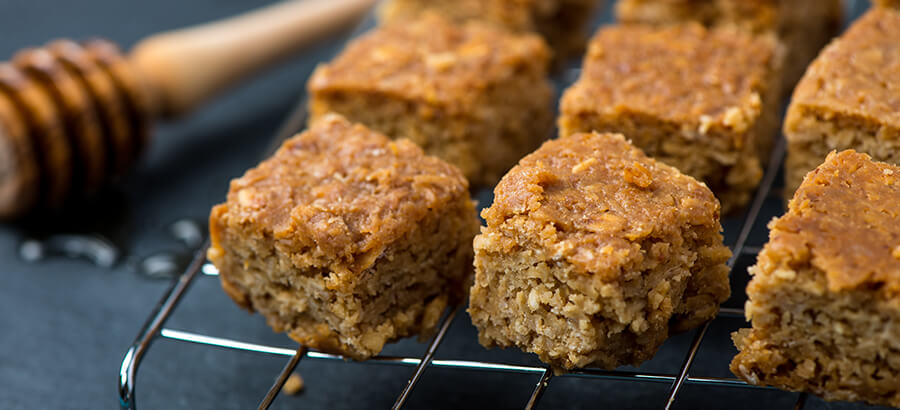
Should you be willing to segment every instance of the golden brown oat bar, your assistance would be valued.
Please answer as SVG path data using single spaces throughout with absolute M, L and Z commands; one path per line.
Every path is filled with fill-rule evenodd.
M 446 305 L 463 300 L 470 276 L 472 255 L 471 242 L 479 225 L 466 181 L 456 168 L 436 158 L 424 155 L 420 148 L 405 140 L 395 141 L 334 115 L 322 118 L 307 131 L 285 142 L 277 154 L 232 182 L 226 203 L 214 207 L 210 215 L 211 247 L 207 256 L 218 268 L 224 290 L 242 307 L 260 312 L 276 331 L 287 331 L 291 337 L 308 346 L 363 360 L 378 353 L 386 342 L 433 329 Z
M 389 0 L 380 9 L 380 19 L 385 22 L 409 21 L 417 19 L 425 12 L 435 12 L 457 22 L 476 20 L 483 21 L 516 32 L 535 32 L 540 34 L 548 43 L 559 58 L 573 57 L 583 49 L 591 16 L 604 2 L 600 0 Z
M 581 133 L 549 142 L 520 161 L 497 185 L 493 205 L 481 213 L 488 223 L 474 242 L 476 275 L 470 294 L 469 312 L 484 346 L 515 346 L 538 355 L 541 360 L 559 368 L 594 366 L 612 368 L 625 364 L 636 365 L 651 357 L 672 331 L 688 329 L 714 317 L 721 302 L 729 296 L 728 270 L 725 264 L 731 253 L 722 243 L 718 201 L 704 184 L 648 157 L 618 134 Z
M 429 154 L 438 156 L 459 167 L 472 184 L 494 184 L 516 161 L 539 145 L 552 131 L 552 89 L 546 77 L 549 52 L 541 40 L 535 35 L 514 35 L 478 23 L 456 26 L 437 16 L 430 14 L 414 22 L 385 26 L 354 41 L 333 62 L 319 67 L 308 84 L 311 101 L 310 109 L 313 120 L 333 111 L 394 138 L 407 138 L 420 145 Z
M 818 166 L 831 150 L 853 149 L 869 154 L 877 160 L 896 164 L 900 163 L 900 43 L 900 11 L 892 9 L 873 9 L 860 18 L 836 41 L 827 47 L 810 67 L 796 89 L 785 120 L 784 132 L 788 142 L 788 155 L 786 163 L 786 195 L 793 193 L 807 172 Z
M 732 372 L 750 383 L 818 394 L 828 400 L 863 401 L 900 408 L 900 250 L 900 167 L 872 161 L 869 156 L 849 150 L 830 154 L 823 164 L 808 174 L 790 202 L 788 213 L 771 224 L 770 239 L 750 271 L 753 277 L 747 289 L 746 313 L 753 329 L 744 329 L 734 334 L 735 343 L 740 351 L 731 364 Z
M 785 46 L 787 53 L 782 84 L 784 96 L 789 94 L 809 63 L 814 59 L 819 51 L 839 30 L 843 14 L 841 0 L 635 0 L 620 0 L 616 7 L 616 13 L 620 21 L 627 23 L 639 23 L 662 24 L 696 21 L 708 26 L 733 26 L 755 33 L 774 33 Z
M 760 179 L 777 126 L 778 110 L 778 85 L 782 56 L 781 49 L 773 37 L 759 37 L 728 29 L 708 29 L 693 23 L 661 27 L 630 25 L 604 27 L 591 41 L 579 80 L 565 92 L 561 102 L 560 135 L 591 131 L 622 133 L 648 154 L 706 183 L 719 198 L 726 213 L 737 210 L 747 203 Z

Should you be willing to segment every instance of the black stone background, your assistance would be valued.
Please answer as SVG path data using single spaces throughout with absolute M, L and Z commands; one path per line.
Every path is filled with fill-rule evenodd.
M 204 225 L 210 206 L 223 200 L 228 180 L 258 162 L 280 124 L 303 96 L 304 81 L 316 64 L 337 52 L 343 40 L 337 37 L 309 50 L 183 120 L 157 126 L 152 147 L 135 172 L 98 203 L 64 222 L 0 226 L 0 409 L 89 409 L 117 407 L 116 379 L 123 354 L 170 281 L 142 276 L 133 266 L 144 257 L 167 251 L 190 257 L 190 251 L 166 232 L 171 222 L 188 217 Z M 0 56 L 11 56 L 16 50 L 62 36 L 79 39 L 95 36 L 107 37 L 127 48 L 144 35 L 228 16 L 271 2 L 267 0 L 160 0 L 149 2 L 98 0 L 77 2 L 0 0 Z M 213 348 L 159 339 L 145 358 L 138 377 L 138 406 L 143 409 L 254 409 L 287 359 L 283 357 Z M 306 391 L 297 397 L 281 396 L 272 408 L 344 409 L 389 408 L 413 371 L 410 367 L 304 360 L 298 369 L 306 381 Z M 539 376 L 429 368 L 409 399 L 406 408 L 522 408 Z M 227 299 L 214 278 L 199 277 L 166 327 L 284 347 L 294 346 L 285 336 L 273 333 L 259 316 L 248 315 Z M 568 408 L 657 409 L 662 407 L 669 385 L 560 377 L 553 379 L 539 406 L 544 409 Z M 123 248 L 123 259 L 112 269 L 101 268 L 83 260 L 59 257 L 33 264 L 19 258 L 19 243 L 26 238 L 45 238 L 49 233 L 99 232 Z M 682 409 L 791 409 L 797 393 L 686 385 L 675 407 Z M 494 361 L 538 365 L 536 358 L 511 350 L 486 350 L 478 345 L 473 327 L 464 312 L 456 319 L 435 358 Z M 727 365 L 735 351 L 727 334 L 745 324 L 739 319 L 719 319 L 712 325 L 693 368 L 694 376 L 731 377 Z M 673 337 L 641 371 L 676 373 L 692 337 L 692 332 Z M 732 276 L 736 295 L 725 305 L 741 308 L 750 257 L 741 257 Z M 769 200 L 748 245 L 760 246 L 765 240 L 764 222 L 781 213 L 780 202 Z M 406 340 L 388 347 L 383 354 L 417 357 L 424 353 L 424 344 Z M 843 403 L 826 403 L 811 397 L 806 409 L 847 409 L 865 406 Z M 733 243 L 740 220 L 725 221 L 727 243 Z M 851 16 L 867 6 L 863 1 L 850 1 Z M 597 23 L 611 20 L 607 9 Z

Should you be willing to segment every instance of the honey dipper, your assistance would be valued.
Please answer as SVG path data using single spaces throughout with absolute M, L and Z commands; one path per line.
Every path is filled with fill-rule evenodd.
M 0 62 L 0 219 L 11 219 L 40 210 L 57 210 L 72 200 L 94 194 L 107 181 L 128 171 L 150 140 L 149 126 L 153 120 L 183 115 L 226 88 L 333 31 L 354 22 L 373 5 L 374 0 L 290 0 L 219 22 L 153 35 L 139 42 L 127 56 L 115 44 L 101 39 L 86 41 L 56 40 L 40 48 L 29 48 L 16 53 L 9 62 Z

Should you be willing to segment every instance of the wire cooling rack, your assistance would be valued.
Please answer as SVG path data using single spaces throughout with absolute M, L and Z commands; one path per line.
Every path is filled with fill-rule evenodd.
M 412 373 L 404 387 L 397 394 L 393 409 L 402 408 L 428 368 L 437 368 L 496 373 L 513 373 L 537 376 L 537 380 L 527 400 L 523 399 L 524 409 L 535 409 L 546 389 L 558 378 L 602 379 L 638 383 L 668 384 L 669 388 L 665 400 L 659 403 L 659 408 L 670 409 L 675 405 L 685 385 L 700 385 L 718 388 L 740 388 L 771 391 L 771 388 L 750 385 L 734 377 L 704 377 L 691 372 L 708 330 L 713 323 L 724 319 L 744 318 L 743 310 L 738 308 L 722 308 L 716 318 L 692 331 L 693 337 L 675 372 L 655 372 L 623 369 L 609 370 L 587 368 L 574 370 L 556 377 L 550 367 L 478 360 L 451 360 L 435 358 L 453 322 L 458 319 L 461 306 L 451 307 L 444 313 L 437 331 L 428 343 L 425 352 L 420 356 L 377 356 L 365 362 L 350 362 L 344 357 L 317 351 L 301 346 L 295 349 L 255 343 L 229 338 L 217 337 L 196 332 L 167 328 L 166 324 L 194 282 L 214 279 L 218 274 L 214 266 L 206 262 L 207 242 L 196 255 L 185 271 L 176 279 L 154 308 L 122 361 L 119 376 L 120 407 L 124 410 L 136 410 L 135 390 L 137 374 L 143 359 L 154 341 L 161 339 L 196 345 L 285 357 L 289 359 L 265 396 L 261 398 L 258 409 L 267 409 L 277 396 L 288 377 L 301 360 L 333 361 L 335 366 L 391 365 L 413 368 Z M 733 256 L 727 263 L 734 279 L 736 271 L 735 266 L 740 258 L 754 258 L 761 248 L 747 244 L 752 232 L 764 232 L 766 221 L 762 212 L 764 203 L 781 203 L 781 195 L 773 190 L 785 157 L 785 141 L 780 136 L 770 156 L 764 177 L 751 203 L 740 220 L 726 224 L 726 237 L 733 237 L 731 248 Z M 269 152 L 273 152 L 279 143 L 302 129 L 306 119 L 306 103 L 302 100 L 280 129 Z M 576 77 L 570 72 L 555 79 L 560 89 Z M 800 393 L 792 406 L 796 410 L 804 408 L 808 395 Z M 849 4 L 849 15 L 856 15 L 864 4 L 855 0 Z M 370 19 L 354 32 L 359 33 L 372 24 Z
M 434 357 L 461 307 L 448 308 L 441 320 L 438 330 L 429 342 L 425 353 L 420 357 L 377 356 L 364 363 L 352 363 L 342 356 L 315 351 L 302 346 L 296 349 L 257 344 L 233 339 L 216 337 L 194 332 L 166 328 L 165 324 L 192 283 L 218 274 L 214 266 L 206 262 L 205 253 L 208 242 L 197 254 L 185 272 L 176 280 L 153 310 L 133 344 L 127 352 L 122 363 L 119 378 L 120 405 L 122 409 L 131 410 L 136 408 L 135 396 L 136 376 L 144 356 L 154 341 L 159 338 L 207 346 L 290 357 L 277 379 L 259 405 L 259 409 L 267 409 L 277 395 L 289 375 L 302 359 L 337 361 L 336 365 L 355 366 L 366 364 L 415 367 L 413 373 L 406 385 L 399 393 L 393 409 L 401 409 L 427 367 L 471 370 L 489 372 L 523 373 L 540 376 L 524 408 L 533 409 L 555 377 L 574 377 L 627 381 L 639 383 L 666 383 L 671 386 L 666 401 L 660 404 L 661 408 L 670 409 L 676 401 L 684 384 L 698 384 L 710 386 L 764 389 L 768 388 L 749 385 L 735 378 L 692 376 L 689 372 L 711 323 L 721 318 L 743 317 L 742 309 L 722 308 L 718 316 L 695 331 L 692 341 L 679 369 L 674 373 L 662 373 L 620 370 L 578 369 L 559 376 L 555 376 L 549 367 L 527 366 L 497 362 L 462 360 L 439 360 Z M 785 147 L 783 139 L 779 139 L 771 155 L 765 176 L 742 220 L 738 237 L 732 248 L 733 256 L 727 263 L 731 270 L 741 255 L 755 255 L 760 249 L 746 246 L 752 229 L 765 221 L 758 220 L 764 201 L 773 195 L 772 188 L 784 157 Z M 291 135 L 303 125 L 305 107 L 299 107 L 280 135 Z M 800 394 L 793 408 L 802 409 L 806 398 L 806 394 Z

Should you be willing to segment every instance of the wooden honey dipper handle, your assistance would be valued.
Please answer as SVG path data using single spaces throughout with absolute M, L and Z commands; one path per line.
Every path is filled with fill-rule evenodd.
M 356 21 L 374 4 L 375 0 L 289 0 L 246 14 L 209 24 L 153 35 L 137 43 L 129 58 L 138 73 L 146 92 L 151 112 L 158 116 L 176 116 L 186 113 L 243 78 L 342 28 Z

